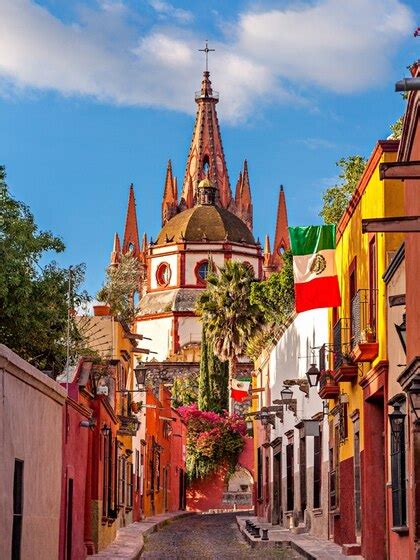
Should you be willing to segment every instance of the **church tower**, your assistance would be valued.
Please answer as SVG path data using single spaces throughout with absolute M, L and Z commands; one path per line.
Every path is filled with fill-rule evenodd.
M 178 210 L 178 203 L 177 180 L 174 176 L 173 177 L 171 160 L 169 160 L 167 167 L 165 183 L 162 204 L 162 226 L 176 214 Z
M 225 157 L 223 149 L 221 136 L 216 109 L 219 98 L 218 92 L 213 91 L 210 79 L 210 73 L 207 69 L 204 73 L 200 91 L 196 92 L 195 99 L 197 106 L 197 111 L 192 140 L 188 157 L 182 189 L 180 204 L 181 211 L 192 207 L 197 201 L 197 187 L 200 181 L 204 179 L 207 172 L 217 191 L 217 199 L 216 204 L 224 208 L 233 210 L 234 206 Z
M 243 169 L 240 173 L 235 192 L 235 197 L 236 215 L 243 220 L 252 232 L 253 226 L 253 210 L 251 190 L 249 180 L 247 160 L 244 160 Z
M 285 195 L 283 185 L 280 186 L 275 230 L 273 251 L 271 251 L 270 240 L 268 234 L 266 237 L 263 258 L 263 264 L 264 278 L 268 278 L 272 273 L 281 270 L 282 264 L 282 254 L 286 251 L 290 249 L 290 244 L 288 230 L 288 222 Z

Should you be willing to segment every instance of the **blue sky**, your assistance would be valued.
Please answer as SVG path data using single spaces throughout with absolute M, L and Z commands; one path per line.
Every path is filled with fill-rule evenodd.
M 233 189 L 244 158 L 248 159 L 254 202 L 254 232 L 262 241 L 266 232 L 273 234 L 278 185 L 285 184 L 290 225 L 317 223 L 322 191 L 336 180 L 338 158 L 352 154 L 369 155 L 377 139 L 388 137 L 390 124 L 405 110 L 402 98 L 393 92 L 395 82 L 407 74 L 406 66 L 419 57 L 420 39 L 413 39 L 413 31 L 420 23 L 418 0 L 386 0 L 240 1 L 88 0 L 0 0 L 0 163 L 6 165 L 12 195 L 30 205 L 40 227 L 61 235 L 68 249 L 58 259 L 61 264 L 87 263 L 87 289 L 94 294 L 101 285 L 115 230 L 122 233 L 130 181 L 135 185 L 140 229 L 155 238 L 160 228 L 160 205 L 167 160 L 171 157 L 175 174 L 182 183 L 194 118 L 194 91 L 199 88 L 204 61 L 199 49 L 207 37 L 216 50 L 209 61 L 214 88 L 220 92 L 219 117 L 231 183 Z

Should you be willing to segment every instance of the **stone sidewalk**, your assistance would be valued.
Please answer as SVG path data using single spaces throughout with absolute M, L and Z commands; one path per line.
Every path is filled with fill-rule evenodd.
M 262 551 L 266 547 L 270 548 L 275 547 L 284 548 L 289 547 L 293 549 L 308 560 L 363 560 L 363 557 L 359 555 L 351 555 L 349 556 L 342 554 L 341 547 L 333 542 L 317 538 L 307 533 L 299 534 L 294 534 L 286 529 L 275 528 L 272 524 L 261 522 L 257 517 L 249 516 L 237 516 L 236 520 L 240 530 L 249 544 L 255 547 Z M 268 529 L 269 541 L 263 541 L 250 535 L 245 528 L 247 518 L 261 528 Z
M 117 532 L 117 536 L 111 545 L 94 555 L 87 556 L 87 560 L 110 560 L 114 559 L 133 560 L 138 560 L 144 548 L 144 537 L 150 534 L 174 520 L 187 516 L 196 515 L 192 512 L 178 511 L 179 512 L 170 513 L 149 517 L 142 521 L 133 523 L 125 527 L 120 528 Z

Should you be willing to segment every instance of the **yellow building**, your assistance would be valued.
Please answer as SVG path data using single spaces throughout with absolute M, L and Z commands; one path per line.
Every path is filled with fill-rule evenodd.
M 320 370 L 327 369 L 320 377 L 320 396 L 330 399 L 330 449 L 329 502 L 331 535 L 339 545 L 355 545 L 352 553 L 358 553 L 356 544 L 361 544 L 361 551 L 365 560 L 378 560 L 386 557 L 385 456 L 387 445 L 384 437 L 388 422 L 386 418 L 388 396 L 387 391 L 388 362 L 387 355 L 387 312 L 386 287 L 382 277 L 393 255 L 403 240 L 402 234 L 390 233 L 362 233 L 362 219 L 404 215 L 404 200 L 403 183 L 395 180 L 380 181 L 379 164 L 396 160 L 398 141 L 388 140 L 377 143 L 346 211 L 337 227 L 336 263 L 342 299 L 341 307 L 330 310 L 330 340 L 320 351 Z

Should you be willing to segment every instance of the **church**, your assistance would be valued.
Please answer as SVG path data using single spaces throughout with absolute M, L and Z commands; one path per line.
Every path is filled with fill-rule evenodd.
M 196 117 L 182 187 L 179 194 L 177 180 L 173 173 L 171 161 L 168 162 L 163 193 L 161 216 L 162 228 L 154 240 L 144 235 L 140 245 L 134 189 L 130 186 L 128 206 L 122 246 L 118 234 L 115 235 L 111 264 L 117 265 L 121 255 L 130 251 L 140 261 L 141 273 L 136 319 L 136 332 L 145 337 L 143 346 L 155 352 L 153 362 L 162 380 L 162 366 L 171 369 L 170 364 L 179 368 L 184 364 L 189 371 L 198 369 L 201 335 L 201 325 L 194 312 L 195 303 L 199 294 L 205 287 L 210 262 L 219 269 L 227 260 L 232 259 L 245 263 L 260 281 L 281 268 L 281 254 L 289 248 L 286 205 L 283 187 L 280 188 L 273 249 L 267 234 L 263 250 L 253 233 L 253 208 L 247 160 L 245 160 L 236 185 L 235 194 L 232 193 L 216 108 L 219 100 L 219 94 L 213 90 L 208 69 L 203 74 L 200 90 L 195 93 Z M 243 363 L 244 370 L 249 372 L 250 364 Z

